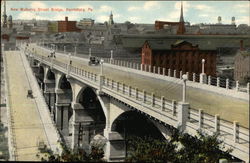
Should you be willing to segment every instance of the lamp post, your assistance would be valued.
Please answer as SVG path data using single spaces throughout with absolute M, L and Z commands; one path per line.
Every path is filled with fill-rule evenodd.
M 91 56 L 91 48 L 89 48 L 89 59 Z
M 104 60 L 102 58 L 100 61 L 101 66 L 101 70 L 100 74 L 102 77 L 103 73 L 103 64 Z
M 113 59 L 113 50 L 111 50 L 110 62 L 112 63 Z
M 67 75 L 69 75 L 71 66 L 71 53 L 69 53 L 68 56 L 69 61 L 68 62 L 68 68 Z
M 183 84 L 183 93 L 182 96 L 183 94 L 182 102 L 185 103 L 186 99 L 186 86 L 187 76 L 185 73 L 183 76 L 182 74 Z
M 76 47 L 75 45 L 75 49 L 74 54 L 76 56 L 77 45 Z
M 202 59 L 202 74 L 204 74 L 204 69 L 205 59 Z
M 205 73 L 205 59 L 202 59 L 202 70 L 200 76 L 200 83 L 205 84 L 207 81 L 207 77 Z

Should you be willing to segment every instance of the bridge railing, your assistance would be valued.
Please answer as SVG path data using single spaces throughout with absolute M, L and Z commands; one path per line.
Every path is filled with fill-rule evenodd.
M 204 113 L 202 109 L 198 110 L 193 109 L 189 107 L 189 114 L 188 118 L 190 123 L 187 124 L 187 126 L 194 129 L 195 130 L 201 130 L 205 131 L 209 133 L 215 133 L 215 132 L 219 133 L 219 136 L 223 136 L 225 140 L 225 138 L 232 141 L 226 143 L 231 146 L 230 142 L 235 143 L 245 144 L 249 144 L 249 131 L 246 127 L 240 126 L 238 122 L 234 121 L 233 123 L 220 118 L 220 116 L 218 115 L 213 116 L 206 113 Z
M 136 63 L 137 62 L 132 62 L 121 60 L 106 58 L 104 60 L 105 64 L 106 63 L 122 67 L 125 67 L 138 70 L 152 73 L 165 76 L 177 78 L 181 78 L 182 74 L 185 74 L 181 71 L 176 70 L 161 68 L 163 67 L 159 67 Z M 241 92 L 244 92 L 249 93 L 249 88 L 250 90 L 249 82 L 245 88 L 242 84 L 241 86 L 238 81 L 230 80 L 226 78 L 219 77 L 207 76 L 207 78 L 205 82 L 202 83 L 205 84 L 222 88 L 231 89 Z M 200 80 L 200 74 L 195 73 L 191 74 L 192 73 L 187 72 L 189 81 L 198 82 L 199 84 Z
M 173 103 L 169 103 L 164 97 L 159 98 L 154 95 L 149 93 L 144 90 L 139 90 L 138 88 L 134 88 L 131 86 L 126 85 L 123 83 L 118 82 L 108 78 L 104 78 L 103 83 L 102 83 L 104 88 L 108 89 L 111 91 L 115 92 L 115 94 L 123 96 L 129 99 L 131 100 L 129 101 L 134 101 L 135 103 L 139 103 L 146 108 L 151 109 L 169 118 L 170 119 L 175 120 L 177 123 L 177 112 L 178 114 L 177 106 L 178 104 L 174 101 Z

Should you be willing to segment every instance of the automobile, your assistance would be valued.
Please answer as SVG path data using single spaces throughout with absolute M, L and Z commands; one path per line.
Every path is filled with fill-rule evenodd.
M 99 65 L 100 62 L 99 59 L 98 59 L 95 57 L 91 56 L 89 62 L 90 67 L 92 65 Z

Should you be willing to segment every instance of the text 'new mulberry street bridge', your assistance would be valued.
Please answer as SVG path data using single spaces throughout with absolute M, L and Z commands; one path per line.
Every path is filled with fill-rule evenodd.
M 79 146 L 83 147 L 89 145 L 91 130 L 86 130 L 94 121 L 99 122 L 103 119 L 91 113 L 90 104 L 92 99 L 86 102 L 91 93 L 88 89 L 93 91 L 99 103 L 104 114 L 104 123 L 102 127 L 99 126 L 107 142 L 105 148 L 105 155 L 107 159 L 112 160 L 122 159 L 125 157 L 124 146 L 124 137 L 119 130 L 116 130 L 114 123 L 129 111 L 138 111 L 150 119 L 165 138 L 170 135 L 166 125 L 172 126 L 176 128 L 180 126 L 183 131 L 195 136 L 197 129 L 210 134 L 218 132 L 226 147 L 233 149 L 232 155 L 247 162 L 249 161 L 249 109 L 249 82 L 246 88 L 242 89 L 236 81 L 235 86 L 228 80 L 224 80 L 225 88 L 220 86 L 222 81 L 216 77 L 216 84 L 211 84 L 213 79 L 203 73 L 198 75 L 200 82 L 196 82 L 197 75 L 192 73 L 192 80 L 186 80 L 181 78 L 183 74 L 174 70 L 166 70 L 162 68 L 151 67 L 130 62 L 119 61 L 112 58 L 107 58 L 97 66 L 88 66 L 89 59 L 72 56 L 70 54 L 58 53 L 49 49 L 40 46 L 34 43 L 28 45 L 22 44 L 20 49 L 26 54 L 34 71 L 40 79 L 41 88 L 52 113 L 58 129 L 63 133 L 71 136 L 70 144 L 72 148 Z M 70 123 L 72 123 L 72 134 L 71 131 Z

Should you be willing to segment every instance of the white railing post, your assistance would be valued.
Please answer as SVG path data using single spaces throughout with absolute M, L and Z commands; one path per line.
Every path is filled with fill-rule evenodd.
M 247 86 L 247 92 L 249 95 L 250 91 L 250 83 L 248 81 Z
M 220 124 L 219 120 L 220 122 L 220 117 L 217 113 L 215 116 L 215 119 L 214 126 L 215 124 L 214 128 L 214 132 L 220 132 L 219 129 L 219 124 L 220 126 L 219 122 Z
M 122 89 L 122 93 L 125 94 L 125 84 L 123 82 Z
M 179 74 L 180 75 L 179 78 L 182 79 L 182 71 L 180 71 Z
M 165 71 L 167 70 L 164 68 L 163 69 L 163 74 L 165 77 L 166 73 Z
M 155 104 L 155 94 L 153 92 L 151 96 L 152 100 L 151 102 L 152 108 Z
M 111 80 L 111 89 L 115 88 L 114 87 L 114 80 Z
M 176 101 L 174 100 L 172 100 L 172 115 L 174 116 L 176 113 Z
M 137 100 L 138 98 L 138 88 L 135 88 L 135 96 Z
M 146 96 L 146 92 L 147 91 L 143 90 L 143 103 L 146 103 L 146 99 L 147 101 Z
M 170 78 L 171 74 L 171 69 L 168 69 L 168 75 Z
M 188 81 L 189 79 L 189 72 L 186 72 L 187 78 Z
M 165 97 L 163 96 L 161 96 L 161 110 L 164 111 L 165 107 Z
M 229 89 L 229 79 L 226 79 L 226 89 Z
M 203 110 L 201 109 L 199 109 L 199 123 L 198 121 L 199 125 L 199 130 L 203 129 L 202 128 L 203 122 Z
M 174 70 L 174 72 L 173 77 L 176 78 L 176 70 Z
M 211 85 L 211 76 L 209 74 L 208 79 L 208 85 Z
M 196 80 L 196 75 L 197 74 L 193 73 L 193 82 L 197 81 Z
M 131 98 L 131 92 L 132 88 L 133 87 L 129 86 L 129 95 Z
M 239 129 L 239 125 L 237 121 L 234 121 L 233 124 L 233 134 L 234 142 L 237 143 L 238 143 Z
M 239 91 L 239 81 L 236 81 L 236 91 Z
M 119 92 L 119 82 L 117 82 L 117 92 Z
M 217 77 L 217 82 L 216 86 L 219 87 L 220 87 L 220 77 Z
M 153 66 L 153 73 L 156 73 L 156 68 L 157 67 Z

